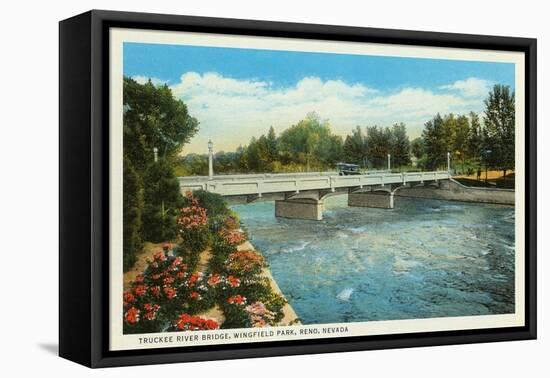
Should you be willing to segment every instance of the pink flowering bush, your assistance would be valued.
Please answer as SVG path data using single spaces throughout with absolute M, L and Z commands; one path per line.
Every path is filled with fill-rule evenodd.
M 240 230 L 225 230 L 225 229 L 220 232 L 220 236 L 222 237 L 224 241 L 231 245 L 237 246 L 241 244 L 246 241 L 246 239 L 244 233 Z
M 272 325 L 276 317 L 275 312 L 268 310 L 264 303 L 258 301 L 245 307 L 245 311 L 247 312 L 252 327 L 264 327 L 268 325 Z
M 198 253 L 205 249 L 209 240 L 209 231 L 207 226 L 208 220 L 206 208 L 201 207 L 197 198 L 195 198 L 191 192 L 186 192 L 186 205 L 180 209 L 180 214 L 177 219 L 178 233 L 182 240 L 182 244 L 194 253 Z

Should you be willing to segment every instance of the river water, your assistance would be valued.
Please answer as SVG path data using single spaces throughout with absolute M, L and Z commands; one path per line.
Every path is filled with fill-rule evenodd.
M 323 221 L 310 221 L 275 218 L 273 201 L 232 206 L 248 229 L 252 243 L 266 258 L 276 281 L 304 324 L 331 323 L 510 313 L 514 313 L 514 208 L 496 205 L 476 204 L 395 197 L 395 209 L 353 208 L 347 207 L 347 196 L 336 196 L 326 200 Z

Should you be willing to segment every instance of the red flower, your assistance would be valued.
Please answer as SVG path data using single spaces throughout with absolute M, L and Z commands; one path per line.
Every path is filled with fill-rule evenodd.
M 221 277 L 219 274 L 215 273 L 213 274 L 211 274 L 207 282 L 210 286 L 216 286 L 221 281 Z
M 154 312 L 146 312 L 144 315 L 144 317 L 148 320 L 154 320 L 156 317 L 156 313 Z
M 189 286 L 194 286 L 194 285 L 198 280 L 200 278 L 200 274 L 197 272 L 196 272 L 192 274 L 191 275 L 188 280 L 188 282 L 187 282 Z
M 144 309 L 147 311 L 154 311 L 156 312 L 161 307 L 157 304 L 146 303 L 145 305 L 144 303 Z
M 245 241 L 245 238 L 242 232 L 238 230 L 225 230 L 221 232 L 221 235 L 226 242 L 232 245 L 238 245 Z
M 236 287 L 240 286 L 240 279 L 237 278 L 231 275 L 227 277 L 227 281 L 228 281 L 231 287 Z
M 184 207 L 180 209 L 180 215 L 177 219 L 177 222 L 180 227 L 179 231 L 181 234 L 185 234 L 189 231 L 186 230 L 194 230 L 199 229 L 207 224 L 208 219 L 206 215 L 206 209 L 200 207 L 199 203 L 197 199 L 193 197 L 192 192 L 186 195 L 191 202 L 191 206 Z
M 214 320 L 206 319 L 196 316 L 192 316 L 188 314 L 184 313 L 179 316 L 176 321 L 175 327 L 179 330 L 210 330 L 219 328 L 219 324 Z
M 190 294 L 190 298 L 194 299 L 198 299 L 200 296 L 198 292 L 194 291 Z
M 134 292 L 136 296 L 142 296 L 146 293 L 147 287 L 144 285 L 138 285 L 134 288 Z
M 165 261 L 167 259 L 164 252 L 162 251 L 156 251 L 153 256 L 155 261 Z
M 132 293 L 128 291 L 127 291 L 123 293 L 123 302 L 125 307 L 132 303 L 136 302 L 136 299 Z
M 134 324 L 138 322 L 139 320 L 139 316 L 140 312 L 137 308 L 133 307 L 132 307 L 126 312 L 125 317 L 126 322 L 130 324 Z
M 171 285 L 174 281 L 175 279 L 172 277 L 167 277 L 163 279 L 163 284 L 167 286 Z
M 144 282 L 144 278 L 146 278 L 141 274 L 139 275 L 137 275 L 134 281 L 137 283 L 141 283 Z
M 153 296 L 158 297 L 160 296 L 160 286 L 154 286 L 150 288 L 150 290 L 153 295 Z
M 177 296 L 177 293 L 175 289 L 171 287 L 168 286 L 163 289 L 163 290 L 165 294 L 168 298 L 168 299 L 172 299 Z
M 163 250 L 166 252 L 171 249 L 171 244 L 167 243 L 164 243 L 162 246 Z
M 172 262 L 171 264 L 171 268 L 172 270 L 176 270 L 178 266 L 182 265 L 183 259 L 181 256 L 177 256 Z M 187 267 L 184 264 L 185 268 Z
M 227 301 L 228 304 L 233 304 L 242 305 L 246 303 L 246 298 L 240 295 L 236 295 L 228 298 Z
M 219 324 L 215 321 L 210 319 L 206 320 L 206 321 L 204 325 L 207 330 L 210 330 L 219 328 Z

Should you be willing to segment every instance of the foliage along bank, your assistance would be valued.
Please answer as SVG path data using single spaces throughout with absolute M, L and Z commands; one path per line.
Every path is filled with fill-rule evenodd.
M 263 256 L 254 250 L 241 247 L 247 238 L 238 218 L 227 206 L 221 196 L 203 191 L 186 194 L 183 205 L 176 220 L 178 236 L 177 246 L 166 245 L 149 260 L 145 269 L 130 285 L 123 295 L 124 315 L 123 313 L 124 333 L 138 333 L 229 328 L 262 327 L 276 324 L 284 317 L 283 310 L 286 300 L 272 289 L 269 280 L 262 273 L 267 266 Z M 222 310 L 224 320 L 209 319 L 202 314 L 216 307 Z M 198 264 L 201 254 L 208 257 L 206 266 L 202 267 Z
M 123 175 L 124 188 L 123 193 L 123 263 L 125 272 L 136 262 L 136 253 L 141 249 L 143 241 L 160 242 L 172 239 L 176 236 L 176 221 L 177 211 L 182 205 L 182 199 L 179 190 L 179 185 L 173 167 L 182 146 L 192 138 L 198 130 L 198 121 L 189 115 L 186 105 L 181 101 L 174 98 L 168 85 L 156 86 L 151 83 L 140 84 L 130 78 L 125 77 L 123 88 Z

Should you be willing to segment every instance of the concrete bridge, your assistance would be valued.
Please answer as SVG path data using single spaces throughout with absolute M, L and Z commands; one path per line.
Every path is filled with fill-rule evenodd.
M 402 188 L 421 186 L 439 187 L 441 180 L 449 180 L 451 174 L 447 171 L 393 173 L 389 171 L 373 171 L 362 175 L 339 176 L 337 172 L 323 172 L 284 174 L 263 174 L 200 176 L 179 177 L 181 193 L 200 189 L 219 194 L 225 197 L 232 203 L 248 203 L 261 200 L 266 201 L 275 201 L 275 215 L 279 217 L 318 220 L 322 220 L 323 200 L 330 196 L 344 194 L 348 194 L 348 206 L 386 208 L 391 209 L 394 205 L 394 194 Z

